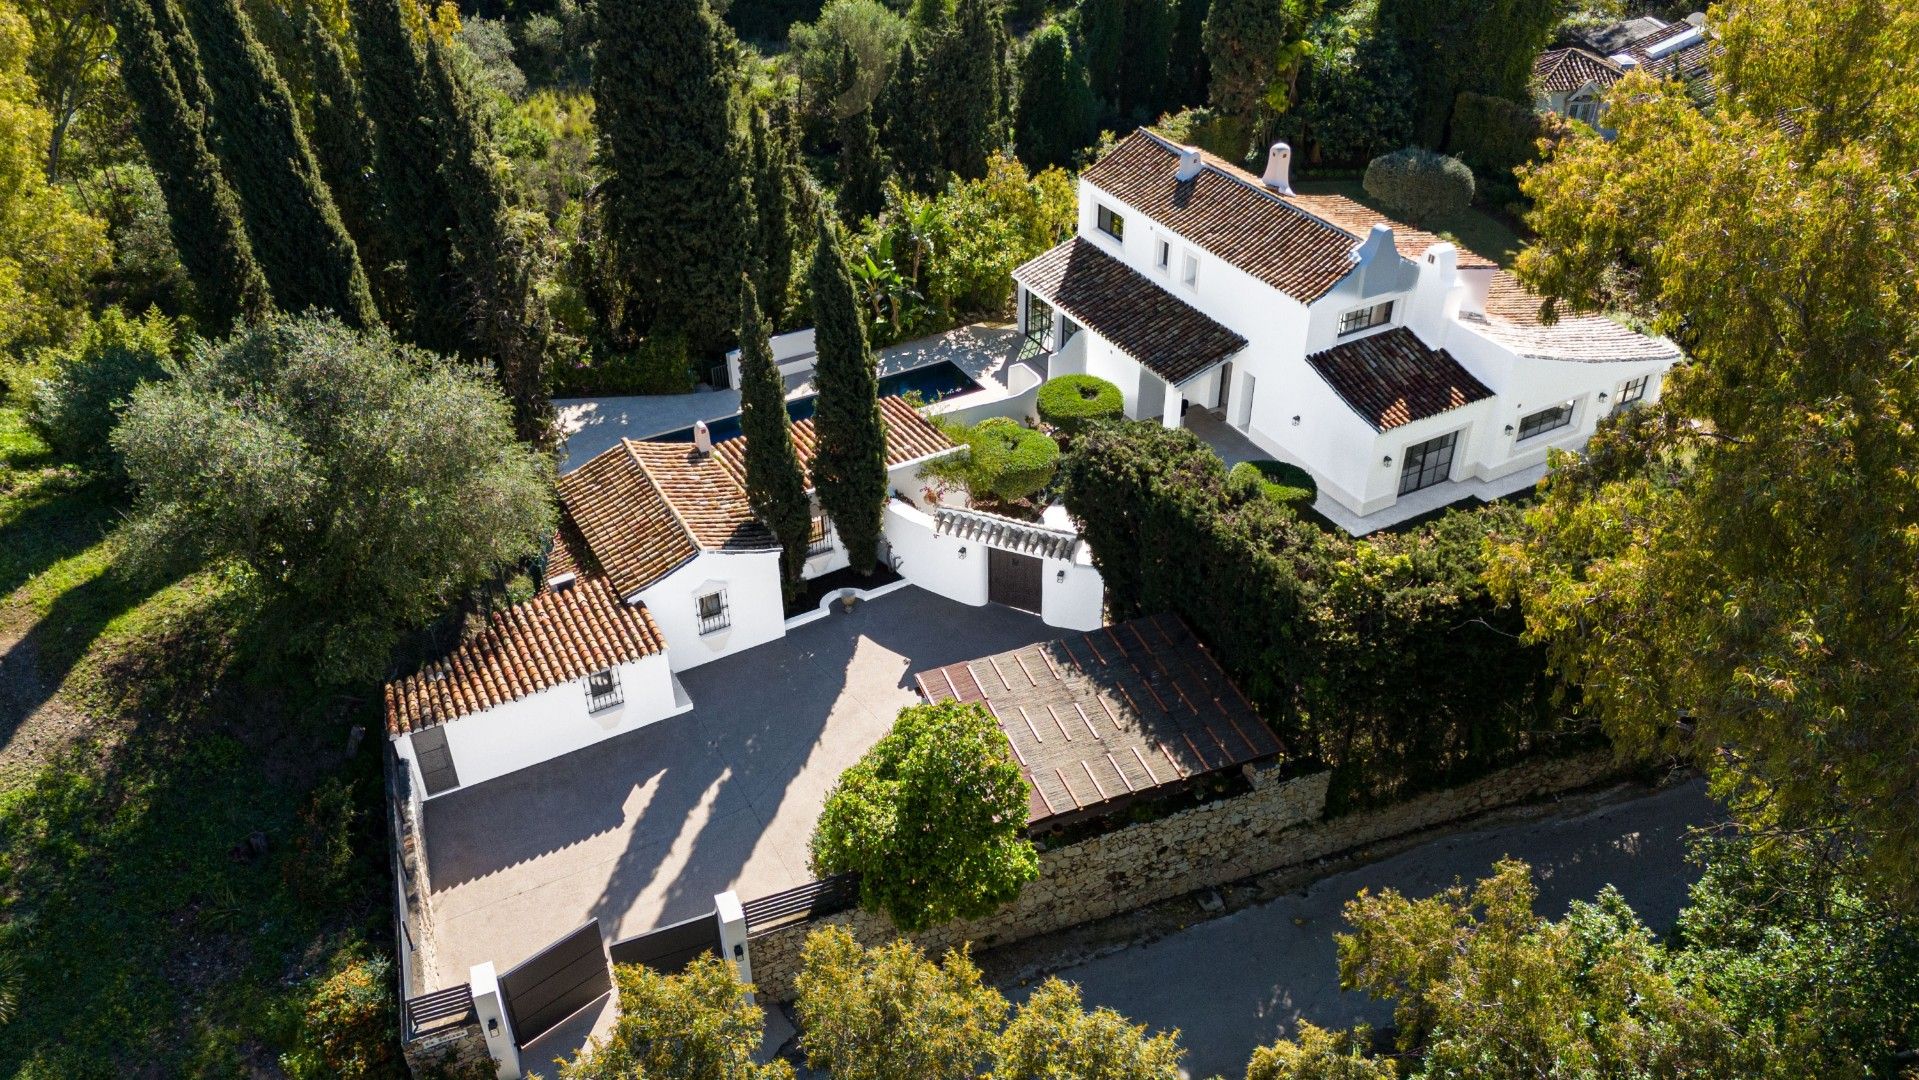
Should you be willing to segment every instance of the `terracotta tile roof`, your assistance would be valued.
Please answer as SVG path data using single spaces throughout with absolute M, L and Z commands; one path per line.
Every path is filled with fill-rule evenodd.
M 1367 237 L 1376 224 L 1385 224 L 1393 229 L 1395 249 L 1405 258 L 1417 260 L 1433 245 L 1447 241 L 1442 237 L 1391 218 L 1346 196 L 1334 194 L 1302 194 L 1289 197 L 1288 201 L 1353 234 L 1356 239 Z M 1457 265 L 1463 268 L 1497 266 L 1495 261 L 1474 251 L 1454 244 L 1458 249 Z
M 717 454 L 699 454 L 690 443 L 629 441 L 629 447 L 697 546 L 706 551 L 755 550 L 775 545 L 774 537 L 755 518 L 743 484 L 720 462 Z
M 981 543 L 992 548 L 1053 559 L 1070 559 L 1078 540 L 1077 534 L 1029 522 L 1020 521 L 984 512 L 940 506 L 935 512 L 935 533 Z
M 1461 322 L 1518 355 L 1533 358 L 1580 362 L 1677 361 L 1681 351 L 1671 341 L 1641 334 L 1601 314 L 1565 315 L 1549 326 L 1540 318 L 1541 300 L 1510 273 L 1502 270 L 1494 272 L 1484 316 L 1461 314 Z
M 1303 303 L 1319 298 L 1352 269 L 1352 252 L 1360 240 L 1274 193 L 1252 175 L 1210 154 L 1201 154 L 1205 167 L 1191 180 L 1182 182 L 1175 177 L 1181 147 L 1142 128 L 1120 141 L 1115 148 L 1081 174 L 1084 179 L 1134 207 L 1155 222 Z
M 1180 787 L 1199 777 L 1281 754 L 1282 745 L 1186 624 L 1174 615 L 1133 620 L 1086 634 L 930 670 L 915 677 L 920 693 L 928 701 L 981 702 L 998 722 L 1029 785 L 1029 824 L 1062 824 L 1067 818 L 1112 810 L 1130 800 Z
M 1577 46 L 1549 50 L 1539 55 L 1534 62 L 1533 77 L 1547 93 L 1564 93 L 1578 90 L 1591 83 L 1604 89 L 1623 77 L 1624 71 L 1616 62 Z
M 1015 269 L 1013 277 L 1160 377 L 1178 383 L 1204 372 L 1244 348 L 1247 341 L 1087 241 L 1075 237 Z
M 879 398 L 879 406 L 886 433 L 886 466 L 890 470 L 912 461 L 951 452 L 958 446 L 904 398 L 890 396 Z M 715 455 L 743 490 L 745 485 L 745 459 L 746 439 L 739 437 L 715 444 Z M 810 485 L 810 464 L 818 443 L 812 418 L 792 422 L 792 437 L 802 469 L 807 471 Z
M 1410 330 L 1403 327 L 1349 341 L 1308 357 L 1308 362 L 1360 416 L 1380 432 L 1439 414 L 1492 396 L 1492 392 L 1456 362 L 1447 351 L 1430 349 Z
M 493 615 L 487 627 L 417 673 L 385 685 L 386 725 L 392 734 L 418 731 L 506 703 L 622 663 L 663 652 L 666 644 L 646 607 L 623 602 L 608 579 L 593 575 L 557 591 L 548 591 Z

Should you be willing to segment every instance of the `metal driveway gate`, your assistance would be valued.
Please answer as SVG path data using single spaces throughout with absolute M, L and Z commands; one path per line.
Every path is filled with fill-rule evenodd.
M 574 1013 L 613 988 L 597 918 L 550 945 L 499 977 L 499 985 L 517 1042 L 524 1048 Z
M 1039 558 L 993 547 L 988 549 L 988 601 L 1037 614 L 1041 610 L 1042 564 Z
M 613 943 L 608 950 L 614 964 L 641 964 L 666 974 L 680 974 L 696 957 L 708 952 L 724 956 L 719 930 L 719 921 L 714 911 L 666 926 Z

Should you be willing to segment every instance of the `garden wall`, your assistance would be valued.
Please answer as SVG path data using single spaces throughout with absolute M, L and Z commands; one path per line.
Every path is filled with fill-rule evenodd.
M 1011 904 L 985 919 L 951 923 L 908 937 L 935 953 L 969 940 L 981 949 L 1027 939 L 1145 906 L 1190 892 L 1305 862 L 1547 795 L 1584 787 L 1613 775 L 1617 769 L 1608 750 L 1572 757 L 1523 763 L 1453 789 L 1424 794 L 1395 805 L 1321 821 L 1330 774 L 1323 772 L 1285 781 L 1273 771 L 1255 772 L 1252 791 L 1041 853 L 1041 875 Z M 790 1000 L 804 941 L 810 931 L 826 923 L 843 926 L 865 945 L 899 936 L 884 916 L 855 910 L 774 930 L 749 941 L 753 974 L 758 991 L 774 1000 Z

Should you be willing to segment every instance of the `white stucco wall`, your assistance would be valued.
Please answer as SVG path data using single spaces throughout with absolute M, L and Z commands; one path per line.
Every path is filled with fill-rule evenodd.
M 784 619 L 777 550 L 734 553 L 703 552 L 636 596 L 648 606 L 666 641 L 673 671 L 683 671 L 773 640 L 784 635 Z M 725 588 L 731 619 L 729 628 L 701 635 L 695 599 L 717 588 Z
M 1104 624 L 1103 580 L 1092 565 L 1088 546 L 1082 541 L 1076 545 L 1074 557 L 1066 560 L 1043 558 L 1041 618 L 1049 626 L 1083 631 L 1096 629 Z
M 590 714 L 584 677 L 442 725 L 462 789 L 497 778 L 689 710 L 692 703 L 677 701 L 668 657 L 659 653 L 619 666 L 622 704 Z M 394 740 L 396 751 L 413 774 L 414 790 L 425 793 L 410 733 Z
M 963 604 L 979 606 L 987 602 L 987 556 L 983 545 L 936 534 L 932 517 L 914 506 L 895 499 L 888 502 L 885 509 L 883 532 L 901 575 L 919 587 Z

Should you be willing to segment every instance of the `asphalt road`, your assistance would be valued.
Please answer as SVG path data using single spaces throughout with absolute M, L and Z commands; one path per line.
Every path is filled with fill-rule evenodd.
M 1240 1077 L 1253 1048 L 1290 1033 L 1300 1017 L 1327 1027 L 1390 1023 L 1392 1005 L 1338 989 L 1334 934 L 1346 928 L 1341 908 L 1360 888 L 1395 888 L 1408 895 L 1427 896 L 1461 878 L 1470 881 L 1487 874 L 1495 862 L 1508 854 L 1531 863 L 1540 887 L 1539 912 L 1557 918 L 1574 899 L 1588 899 L 1612 883 L 1656 933 L 1670 928 L 1699 870 L 1684 859 L 1687 828 L 1716 821 L 1720 815 L 1698 780 L 1642 796 L 1618 799 L 1582 813 L 1504 824 L 1454 834 L 1322 879 L 1294 894 L 1060 971 L 1057 975 L 1081 985 L 1087 1006 L 1104 1005 L 1156 1030 L 1180 1029 L 1190 1077 Z

